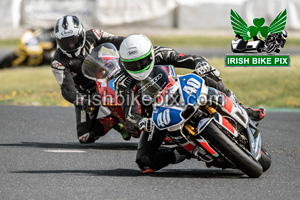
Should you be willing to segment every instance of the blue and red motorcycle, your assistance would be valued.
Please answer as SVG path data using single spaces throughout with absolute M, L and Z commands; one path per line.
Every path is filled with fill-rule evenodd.
M 249 118 L 244 108 L 221 92 L 213 88 L 206 86 L 205 82 L 200 76 L 193 73 L 181 76 L 176 76 L 173 70 L 168 70 L 169 66 L 155 66 L 152 72 L 147 79 L 149 82 L 144 84 L 156 84 L 155 70 L 160 69 L 160 77 L 170 82 L 154 94 L 151 98 L 147 98 L 153 107 L 152 120 L 155 126 L 152 133 L 158 130 L 168 129 L 168 136 L 178 145 L 182 146 L 186 151 L 190 153 L 192 158 L 205 162 L 208 167 L 215 166 L 213 167 L 239 169 L 250 177 L 259 177 L 264 171 L 268 170 L 271 164 L 271 158 L 267 151 L 262 147 L 262 143 L 260 131 L 256 124 Z M 97 88 L 102 106 L 107 107 L 114 116 L 118 117 L 125 128 L 131 132 L 133 137 L 139 137 L 140 132 L 129 128 L 124 115 L 121 104 L 115 92 L 113 85 L 113 80 L 114 74 L 120 70 L 118 53 L 115 47 L 111 43 L 107 43 L 95 48 L 89 56 L 85 59 L 83 66 L 83 74 L 96 82 Z

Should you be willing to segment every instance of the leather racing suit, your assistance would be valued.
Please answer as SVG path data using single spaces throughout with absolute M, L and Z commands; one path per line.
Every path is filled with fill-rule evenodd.
M 117 92 L 119 100 L 121 101 L 124 113 L 127 121 L 131 128 L 138 129 L 138 124 L 142 118 L 150 118 L 152 114 L 152 106 L 145 105 L 141 98 L 145 95 L 150 95 L 154 100 L 155 96 L 155 85 L 149 86 L 142 81 L 138 81 L 134 79 L 123 69 L 115 77 L 115 88 Z M 183 161 L 186 157 L 186 151 L 181 147 L 175 147 L 170 149 L 158 150 L 166 136 L 167 132 L 166 130 L 159 131 L 155 131 L 150 142 L 148 139 L 150 133 L 144 131 L 140 137 L 136 159 L 138 165 L 142 171 L 147 171 L 149 169 L 158 170 L 172 163 L 173 164 Z M 226 89 L 221 80 L 216 74 L 211 72 L 211 66 L 208 65 L 207 60 L 203 57 L 190 55 L 180 54 L 173 49 L 158 46 L 154 47 L 155 65 L 156 65 L 150 75 L 157 77 L 160 72 L 169 65 L 176 67 L 186 68 L 195 70 L 199 73 L 210 73 L 204 77 L 207 85 L 215 88 L 227 94 L 231 91 Z M 166 78 L 161 78 L 160 80 L 156 80 L 158 87 L 156 89 L 160 89 L 164 87 L 166 83 Z M 158 65 L 167 65 L 165 66 L 156 66 Z
M 64 53 L 58 48 L 55 53 L 51 63 L 52 70 L 55 77 L 60 86 L 62 95 L 65 99 L 71 103 L 75 104 L 76 100 L 80 97 L 91 94 L 95 92 L 95 82 L 85 77 L 82 72 L 82 64 L 86 56 L 96 47 L 103 43 L 109 42 L 113 44 L 118 48 L 125 37 L 119 36 L 115 36 L 101 30 L 94 29 L 86 31 L 86 41 L 79 55 Z M 77 133 L 80 143 L 89 143 L 93 142 L 101 136 L 105 135 L 116 121 L 116 119 L 111 117 L 102 118 L 97 120 L 97 116 L 99 108 L 99 106 L 90 114 L 85 110 L 80 109 L 79 107 L 75 106 L 76 119 L 77 127 Z

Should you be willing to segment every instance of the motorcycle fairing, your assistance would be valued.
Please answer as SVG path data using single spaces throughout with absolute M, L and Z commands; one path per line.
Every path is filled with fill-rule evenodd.
M 224 94 L 225 98 L 225 106 L 221 107 L 222 111 L 223 111 L 236 120 L 239 124 L 245 128 L 246 128 L 249 121 L 247 112 L 246 112 L 244 108 L 243 108 L 239 105 L 231 100 L 230 98 L 225 95 Z
M 215 157 L 219 157 L 219 153 L 218 155 L 217 151 L 214 150 L 205 139 L 201 138 L 202 139 L 196 139 L 205 150 L 209 152 L 209 153 Z
M 238 135 L 238 131 L 233 127 L 231 123 L 221 115 L 219 113 L 215 113 L 212 117 L 213 117 L 214 121 L 218 123 L 221 126 L 227 130 L 227 133 L 228 131 L 231 135 L 232 133 L 232 136 L 237 137 Z
M 114 79 L 112 79 L 108 81 L 105 79 L 97 79 L 96 83 L 98 91 L 99 97 L 100 95 L 101 105 L 104 106 L 121 106 L 120 102 L 116 93 L 115 90 L 113 83 Z
M 203 87 L 204 80 L 195 74 L 191 74 L 193 73 L 182 76 L 181 76 L 178 78 L 180 83 L 182 95 L 183 99 L 184 99 L 185 105 L 191 105 L 195 106 L 201 99 L 202 85 Z M 206 95 L 203 95 L 203 97 L 205 96 L 206 98 Z
M 202 135 L 200 134 L 213 119 L 218 125 L 224 129 L 234 137 L 236 137 L 238 136 L 238 132 L 231 124 L 231 123 L 221 115 L 218 113 L 214 113 L 216 114 L 213 114 L 212 118 L 205 118 L 199 121 L 197 129 L 198 134 Z
M 180 124 L 184 122 L 184 118 L 182 118 L 181 113 L 184 109 L 180 108 L 173 108 L 161 106 L 154 106 L 152 117 L 153 121 L 158 129 L 161 130 L 173 127 Z
M 170 130 L 169 135 L 176 144 L 178 144 L 186 150 L 197 157 L 199 156 L 199 152 L 202 155 L 206 155 L 210 154 L 215 157 L 218 157 L 219 155 L 209 144 L 206 140 L 201 137 L 198 136 L 194 141 L 187 138 L 186 135 L 181 132 L 181 130 L 176 130 L 178 131 L 171 131 Z M 198 145 L 196 144 L 199 143 Z M 200 143 L 200 147 L 199 145 Z
M 247 130 L 248 137 L 250 149 L 250 151 L 255 159 L 258 160 L 261 156 L 261 139 L 260 132 L 259 130 L 251 120 L 249 120 L 249 125 L 246 130 Z

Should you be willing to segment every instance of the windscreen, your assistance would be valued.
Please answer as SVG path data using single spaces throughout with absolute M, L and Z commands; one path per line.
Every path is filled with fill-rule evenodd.
M 113 75 L 116 72 L 120 69 L 119 64 L 119 55 L 117 50 L 113 44 L 109 43 L 105 43 L 101 45 L 93 49 L 93 50 L 85 59 L 82 66 L 83 75 L 92 80 L 102 79 L 107 78 L 105 79 L 110 79 Z

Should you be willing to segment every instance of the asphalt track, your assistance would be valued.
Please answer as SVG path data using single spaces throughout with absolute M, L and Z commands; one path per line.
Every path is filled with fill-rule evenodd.
M 259 125 L 262 133 L 263 143 L 272 156 L 272 167 L 258 179 L 250 179 L 238 170 L 210 168 L 206 168 L 204 164 L 195 160 L 188 160 L 176 165 L 171 165 L 149 176 L 142 175 L 135 163 L 135 156 L 138 140 L 123 141 L 118 133 L 112 131 L 95 143 L 88 145 L 82 145 L 77 142 L 75 130 L 75 114 L 73 108 L 57 107 L 31 107 L 5 106 L 1 105 L 0 110 L 0 152 L 1 156 L 0 169 L 0 199 L 118 199 L 173 199 L 257 199 L 300 199 L 300 123 L 300 112 L 286 112 L 278 111 L 268 112 L 267 116 Z
M 299 199 L 300 195 L 300 123 L 300 112 L 281 111 L 269 112 L 265 119 L 261 122 L 260 126 L 263 137 L 263 144 L 272 156 L 272 167 L 258 179 L 251 179 L 242 174 L 239 170 L 225 170 L 214 168 L 206 168 L 204 164 L 195 160 L 188 160 L 176 165 L 171 165 L 150 176 L 142 175 L 134 161 L 138 140 L 123 141 L 118 133 L 112 131 L 92 145 L 80 145 L 76 139 L 75 120 L 75 114 L 73 108 L 49 107 L 29 107 L 7 106 L 0 105 L 0 153 L 1 157 L 0 168 L 0 199 L 100 199 L 215 199 Z M 231 53 L 226 49 L 178 49 L 179 52 L 200 55 L 207 57 L 223 57 L 225 53 Z M 299 48 L 281 53 L 299 54 Z M 7 49 L 0 49 L 0 57 L 9 52 Z

